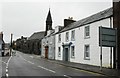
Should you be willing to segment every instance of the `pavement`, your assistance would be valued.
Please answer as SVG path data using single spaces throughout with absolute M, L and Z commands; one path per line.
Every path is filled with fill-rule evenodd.
M 66 66 L 66 67 L 70 67 L 78 69 L 87 71 L 100 74 L 110 77 L 116 77 L 120 78 L 120 70 L 108 68 L 103 67 L 102 70 L 103 71 L 101 71 L 99 66 L 96 66 L 84 64 L 79 63 L 69 62 L 57 60 L 45 59 L 55 63 Z M 37 55 L 33 55 L 34 57 L 38 58 L 41 56 Z M 44 59 L 46 58 L 40 57 Z
M 115 69 L 105 68 L 103 66 L 102 70 L 103 71 L 101 71 L 99 66 L 95 66 L 83 64 L 78 63 L 68 62 L 57 60 L 50 60 L 58 64 L 60 64 L 68 67 L 77 68 L 75 69 L 80 69 L 92 72 L 97 73 L 108 76 L 109 78 L 109 76 L 112 77 L 119 77 L 120 78 L 120 70 Z

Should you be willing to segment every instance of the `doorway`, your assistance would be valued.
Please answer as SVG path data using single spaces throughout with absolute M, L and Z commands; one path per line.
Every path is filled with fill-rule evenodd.
M 48 58 L 48 46 L 46 46 L 45 49 L 45 58 L 49 59 Z
M 65 61 L 67 61 L 69 60 L 68 57 L 69 59 L 68 48 L 65 48 Z

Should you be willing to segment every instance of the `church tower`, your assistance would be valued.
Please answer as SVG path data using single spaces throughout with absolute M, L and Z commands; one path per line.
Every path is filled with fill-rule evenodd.
M 46 20 L 46 26 L 45 37 L 47 35 L 47 31 L 50 30 L 52 30 L 52 19 L 50 9 L 49 10 Z

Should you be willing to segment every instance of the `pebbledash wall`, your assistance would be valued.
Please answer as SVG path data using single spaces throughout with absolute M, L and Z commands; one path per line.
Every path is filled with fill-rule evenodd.
M 65 57 L 63 53 L 64 53 L 63 49 L 63 45 L 66 44 L 72 43 L 71 44 L 70 46 L 69 44 L 68 55 L 68 61 L 72 62 L 85 64 L 97 66 L 100 66 L 100 53 L 99 38 L 99 26 L 106 27 L 113 27 L 113 18 L 111 15 L 110 17 L 103 19 L 102 19 L 98 21 L 94 22 L 78 27 L 68 30 L 67 30 L 63 32 L 61 32 L 55 35 L 56 42 L 55 43 L 55 59 L 58 60 L 64 60 L 64 56 Z M 102 67 L 110 67 L 110 47 L 103 47 L 102 58 L 103 58 L 102 62 L 103 61 L 102 65 L 104 66 Z M 90 55 L 89 59 L 85 59 L 85 45 L 89 45 L 89 57 Z M 85 27 L 88 26 L 89 26 L 90 32 L 90 36 L 87 38 L 85 38 Z M 72 31 L 75 30 L 75 40 L 71 40 L 71 31 Z M 69 32 L 69 41 L 66 42 L 65 38 L 66 36 L 66 32 Z M 74 46 L 74 57 L 72 56 L 71 51 L 71 46 Z M 61 35 L 61 41 L 58 41 L 59 35 L 60 33 Z M 113 51 L 112 53 L 112 67 L 113 65 Z M 58 53 L 59 46 L 61 48 L 60 51 L 60 53 Z

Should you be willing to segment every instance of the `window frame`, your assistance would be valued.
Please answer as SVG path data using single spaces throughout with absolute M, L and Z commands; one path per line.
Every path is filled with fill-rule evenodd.
M 84 59 L 86 60 L 90 60 L 90 45 L 88 44 L 84 46 Z M 87 52 L 87 48 L 85 47 L 89 47 L 88 51 Z M 87 58 L 87 54 L 88 52 L 88 56 Z
M 58 47 L 58 57 L 61 57 L 61 47 Z
M 85 38 L 90 38 L 90 25 L 87 25 L 87 27 L 86 25 L 84 29 L 85 33 L 84 34 Z M 88 34 L 88 35 L 85 34 L 89 33 Z M 88 31 L 87 29 L 88 26 Z
M 61 34 L 59 34 L 58 37 L 58 41 L 60 44 L 61 40 Z
M 75 58 L 75 46 L 73 46 L 71 46 L 71 58 Z M 74 51 L 73 48 L 73 47 L 74 47 Z M 74 57 L 73 55 L 74 53 Z
M 66 36 L 65 39 L 66 37 L 66 42 L 70 41 L 69 40 L 69 32 L 66 32 Z
M 71 41 L 75 41 L 75 30 L 72 30 L 71 33 Z

